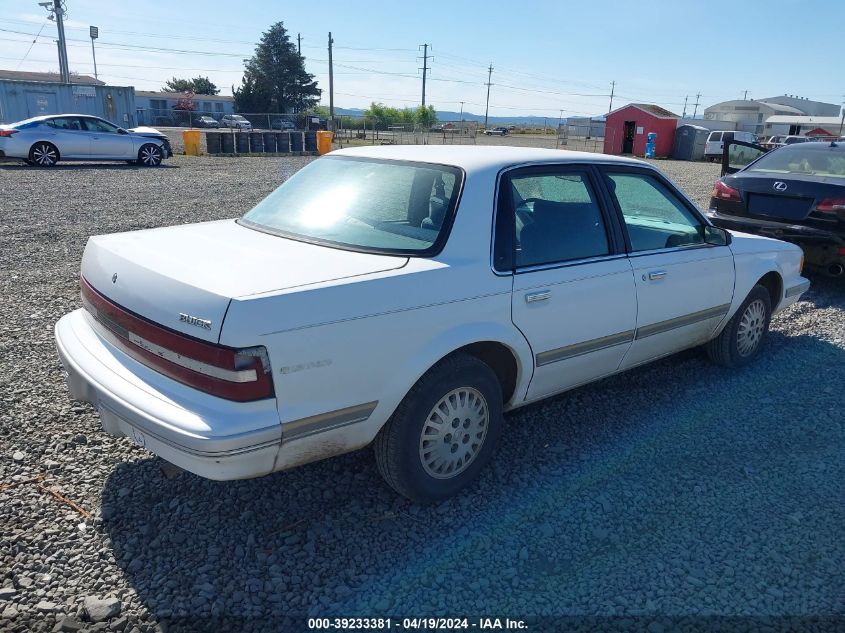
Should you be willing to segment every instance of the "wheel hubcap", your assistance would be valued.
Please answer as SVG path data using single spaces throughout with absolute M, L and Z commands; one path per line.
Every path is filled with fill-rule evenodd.
M 419 442 L 419 455 L 424 469 L 430 476 L 440 479 L 452 478 L 462 472 L 472 463 L 479 453 L 485 439 L 488 427 L 488 407 L 484 396 L 476 389 L 469 387 L 461 387 L 448 392 L 432 409 L 425 420 Z
M 759 299 L 750 303 L 747 307 L 741 318 L 738 330 L 737 339 L 737 346 L 739 354 L 744 357 L 748 356 L 756 350 L 762 338 L 766 323 L 766 309 L 764 303 Z
M 158 151 L 154 148 L 143 148 L 141 154 L 142 162 L 147 165 L 155 165 L 160 161 Z
M 49 145 L 39 145 L 33 151 L 33 157 L 35 162 L 40 165 L 51 165 L 56 162 L 56 153 Z

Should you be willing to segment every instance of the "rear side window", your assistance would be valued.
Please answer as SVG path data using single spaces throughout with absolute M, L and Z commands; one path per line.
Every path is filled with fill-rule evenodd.
M 722 132 L 712 132 L 709 138 L 710 143 L 711 142 L 720 142 L 722 138 Z
M 46 123 L 51 127 L 56 129 L 65 130 L 82 131 L 83 129 L 80 120 L 74 117 L 61 117 L 57 118 L 51 119 Z
M 507 208 L 499 211 L 513 214 L 513 224 L 516 268 L 564 262 L 606 255 L 610 254 L 610 246 L 604 221 L 595 193 L 586 172 L 562 168 L 558 171 L 528 172 L 511 176 L 506 183 L 510 198 L 505 200 Z

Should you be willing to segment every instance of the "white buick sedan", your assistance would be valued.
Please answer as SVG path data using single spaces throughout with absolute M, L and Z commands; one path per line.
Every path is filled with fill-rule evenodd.
M 405 146 L 347 149 L 313 161 L 239 219 L 90 237 L 82 260 L 82 308 L 61 318 L 55 337 L 73 396 L 96 405 L 105 431 L 133 438 L 140 446 L 195 474 L 219 480 L 255 477 L 373 445 L 378 468 L 390 486 L 411 499 L 427 501 L 448 497 L 470 483 L 493 457 L 497 442 L 507 430 L 502 413 L 690 347 L 703 346 L 714 361 L 729 367 L 747 364 L 761 351 L 772 314 L 795 302 L 810 284 L 801 276 L 802 251 L 793 244 L 714 228 L 690 200 L 656 169 L 645 162 L 595 154 L 506 147 Z

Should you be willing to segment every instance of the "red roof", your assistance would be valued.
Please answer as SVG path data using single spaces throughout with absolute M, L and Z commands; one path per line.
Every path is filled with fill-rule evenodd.
M 673 113 L 659 106 L 652 104 L 645 104 L 631 103 L 610 112 L 607 116 L 631 107 L 636 108 L 659 118 L 673 118 L 675 119 L 680 118 L 679 115 Z

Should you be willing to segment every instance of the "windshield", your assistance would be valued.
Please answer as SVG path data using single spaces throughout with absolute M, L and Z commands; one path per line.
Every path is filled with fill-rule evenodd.
M 818 146 L 814 143 L 800 144 L 788 145 L 763 155 L 745 170 L 749 172 L 779 174 L 801 174 L 840 177 L 845 179 L 845 152 L 841 148 L 831 147 L 827 145 Z
M 247 226 L 280 234 L 287 237 L 336 245 L 356 250 L 393 254 L 430 255 L 439 251 L 446 237 L 462 183 L 462 172 L 458 168 L 431 164 L 349 157 L 325 157 L 314 161 L 294 175 L 244 216 L 241 222 Z

